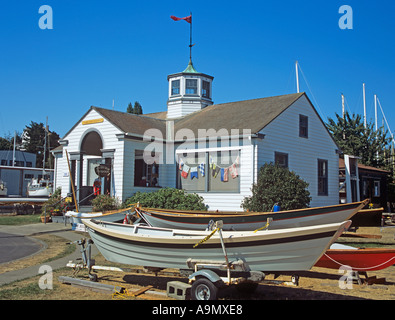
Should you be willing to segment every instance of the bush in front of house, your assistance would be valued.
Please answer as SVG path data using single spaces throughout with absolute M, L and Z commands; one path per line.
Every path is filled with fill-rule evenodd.
M 245 210 L 256 212 L 267 212 L 273 210 L 273 206 L 277 203 L 281 208 L 281 210 L 288 210 L 305 208 L 309 206 L 311 200 L 310 193 L 307 189 L 308 188 L 308 184 L 296 174 L 288 169 L 272 163 L 266 163 L 259 170 L 257 183 L 252 186 L 252 196 L 244 198 L 241 206 Z
M 153 192 L 138 192 L 133 196 L 129 198 L 124 202 L 126 206 L 139 202 L 140 206 L 145 207 L 168 209 L 185 210 L 206 210 L 206 206 L 203 202 L 203 198 L 196 194 L 190 194 L 183 190 L 172 188 L 162 188 L 157 191 Z
M 61 196 L 61 188 L 57 188 L 54 192 L 44 204 L 41 208 L 42 215 L 48 215 L 46 216 L 53 215 L 61 215 L 68 210 L 68 205 Z
M 117 199 L 106 194 L 102 194 L 97 196 L 92 200 L 93 211 L 96 212 L 101 212 L 105 211 L 118 209 L 119 207 L 117 200 Z

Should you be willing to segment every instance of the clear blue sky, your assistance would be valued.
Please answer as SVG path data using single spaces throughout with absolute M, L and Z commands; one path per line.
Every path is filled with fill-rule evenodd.
M 324 120 L 341 112 L 341 93 L 345 94 L 348 111 L 363 114 L 362 83 L 366 82 L 367 112 L 368 119 L 374 119 L 373 95 L 377 94 L 393 132 L 395 130 L 394 96 L 395 92 L 395 7 L 394 1 L 339 1 L 335 0 L 325 1 L 232 1 L 132 1 L 17 0 L 2 2 L 0 13 L 1 48 L 0 53 L 0 136 L 17 131 L 21 132 L 30 121 L 41 122 L 48 116 L 50 128 L 62 136 L 75 124 L 91 105 L 110 108 L 115 98 L 115 110 L 125 111 L 129 102 L 140 101 L 145 113 L 166 111 L 167 91 L 167 75 L 185 70 L 189 56 L 189 24 L 184 21 L 173 22 L 169 15 L 183 17 L 193 13 L 193 62 L 197 71 L 213 75 L 213 101 L 219 103 L 264 97 L 296 92 L 294 61 L 298 60 L 309 85 L 300 74 L 300 89 L 306 92 Z M 353 10 L 353 30 L 341 30 L 338 25 L 340 5 L 349 4 Z M 41 16 L 38 12 L 40 5 L 50 5 L 53 10 L 53 30 L 41 30 L 37 24 Z

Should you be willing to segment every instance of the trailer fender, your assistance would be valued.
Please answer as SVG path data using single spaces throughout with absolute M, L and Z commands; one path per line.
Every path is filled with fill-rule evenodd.
M 195 272 L 188 277 L 190 281 L 192 281 L 196 280 L 196 278 L 200 277 L 204 277 L 211 281 L 213 283 L 215 283 L 219 281 L 223 282 L 222 281 L 218 274 L 211 270 L 203 269 L 196 272 Z

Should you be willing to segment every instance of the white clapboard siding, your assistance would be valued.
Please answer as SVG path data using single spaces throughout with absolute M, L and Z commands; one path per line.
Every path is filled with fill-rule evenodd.
M 307 98 L 304 95 L 263 129 L 260 132 L 265 135 L 264 139 L 257 141 L 258 147 L 258 163 L 257 171 L 265 162 L 274 162 L 274 155 L 275 151 L 288 154 L 288 165 L 290 170 L 296 173 L 309 184 L 309 189 L 312 199 L 310 207 L 339 204 L 338 181 L 338 154 L 336 153 L 337 147 Z M 318 183 L 318 159 L 328 160 L 328 196 L 319 196 L 317 191 Z M 301 114 L 308 117 L 308 139 L 299 137 L 299 115 Z
M 82 121 L 89 120 L 99 119 L 103 118 L 102 115 L 97 112 L 92 108 L 73 128 L 63 139 L 68 141 L 68 145 L 63 147 L 63 155 L 58 157 L 57 164 L 57 172 L 56 187 L 62 187 L 62 196 L 66 196 L 68 192 L 69 180 L 67 160 L 66 158 L 65 151 L 72 152 L 79 152 L 82 141 L 88 132 L 95 131 L 102 137 L 103 149 L 115 149 L 114 158 L 114 167 L 113 173 L 115 189 L 115 196 L 121 199 L 123 191 L 122 166 L 123 162 L 123 146 L 124 142 L 116 137 L 116 135 L 122 132 L 116 127 L 104 118 L 103 122 L 82 125 Z M 83 177 L 83 184 L 86 184 L 86 167 L 84 167 Z

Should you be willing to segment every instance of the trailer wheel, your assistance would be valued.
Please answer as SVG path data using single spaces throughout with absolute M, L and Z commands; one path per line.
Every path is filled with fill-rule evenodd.
M 205 278 L 199 278 L 192 284 L 191 293 L 191 299 L 194 300 L 216 300 L 218 295 L 218 290 L 219 290 L 217 286 L 209 280 Z

